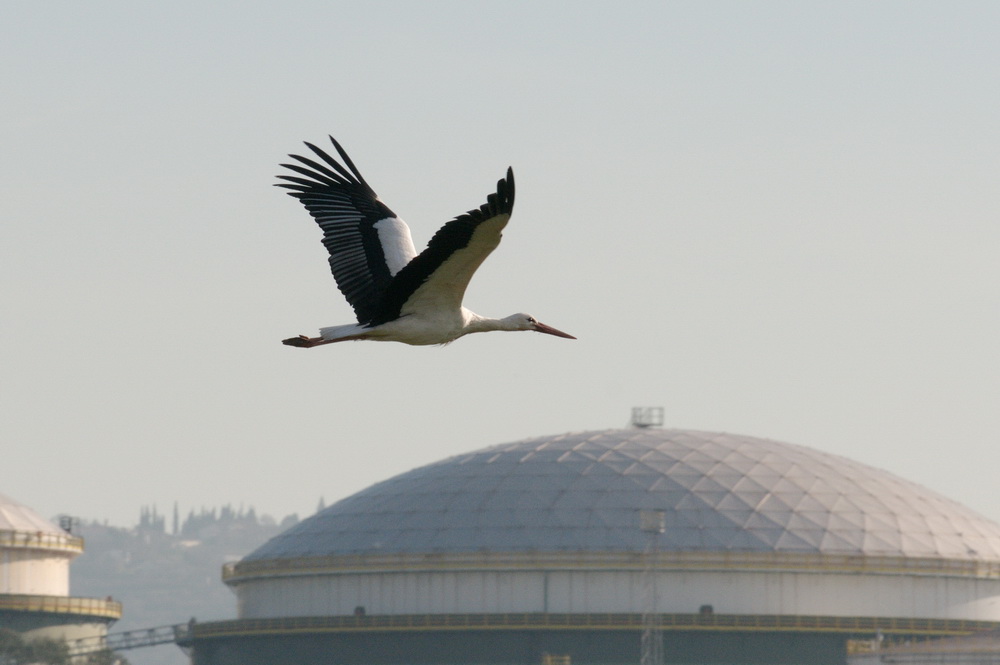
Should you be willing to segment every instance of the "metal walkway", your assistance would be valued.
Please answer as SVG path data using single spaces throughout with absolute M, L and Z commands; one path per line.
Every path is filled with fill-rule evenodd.
M 191 629 L 190 624 L 175 624 L 177 625 L 164 626 L 113 633 L 103 636 L 93 637 L 76 640 L 69 643 L 69 656 L 80 656 L 105 650 L 118 651 L 174 643 L 189 637 Z

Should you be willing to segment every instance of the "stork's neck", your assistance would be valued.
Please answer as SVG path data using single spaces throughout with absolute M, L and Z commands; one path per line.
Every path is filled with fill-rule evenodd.
M 514 320 L 515 316 L 499 319 L 482 316 L 465 309 L 465 329 L 467 333 L 496 331 L 499 330 L 517 330 Z

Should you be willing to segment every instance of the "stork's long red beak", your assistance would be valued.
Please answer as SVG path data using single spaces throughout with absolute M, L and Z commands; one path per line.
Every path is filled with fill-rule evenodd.
M 540 322 L 536 322 L 534 325 L 534 330 L 538 332 L 553 335 L 559 337 L 571 339 L 578 339 L 573 336 Z

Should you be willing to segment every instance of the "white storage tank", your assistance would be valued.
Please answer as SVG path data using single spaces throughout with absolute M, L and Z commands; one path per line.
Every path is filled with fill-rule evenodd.
M 31 509 L 18 503 L 6 496 L 0 494 L 0 594 L 31 594 L 65 596 L 69 594 L 69 563 L 84 550 L 82 538 L 75 537 L 41 517 Z
M 484 663 L 530 644 L 559 654 L 560 637 L 572 632 L 577 657 L 595 663 L 593 654 L 655 613 L 667 639 L 690 658 L 734 639 L 732 651 L 757 649 L 762 662 L 783 662 L 779 645 L 815 652 L 834 637 L 843 645 L 849 636 L 949 634 L 1000 626 L 1000 526 L 957 503 L 883 470 L 806 447 L 741 435 L 672 429 L 640 428 L 568 433 L 500 445 L 460 455 L 393 477 L 336 503 L 280 535 L 223 572 L 237 596 L 239 620 L 198 627 L 203 652 L 225 642 L 235 654 L 241 647 L 225 635 L 267 627 L 272 639 L 288 633 L 284 646 L 304 645 L 309 629 L 326 635 L 327 647 L 353 645 L 378 663 L 363 641 L 385 645 L 391 636 L 403 650 L 420 648 L 407 631 L 436 630 L 444 662 L 451 658 L 475 663 L 477 643 Z M 446 632 L 479 629 L 469 643 L 440 641 Z M 662 519 L 663 530 L 644 528 L 642 516 Z M 618 648 L 623 663 L 638 655 Z M 258 650 L 254 662 L 271 662 Z M 634 634 L 620 644 L 639 644 Z
M 73 535 L 40 516 L 29 508 L 0 493 L 0 626 L 14 630 L 29 639 L 41 637 L 68 641 L 106 635 L 108 625 L 121 617 L 121 604 L 111 599 L 78 598 L 70 596 L 70 563 L 84 548 L 83 539 Z

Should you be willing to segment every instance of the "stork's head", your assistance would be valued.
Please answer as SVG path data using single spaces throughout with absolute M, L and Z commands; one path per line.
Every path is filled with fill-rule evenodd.
M 529 314 L 523 313 L 519 313 L 506 317 L 503 321 L 510 325 L 510 330 L 528 330 L 553 335 L 559 337 L 571 339 L 576 339 L 575 337 L 552 327 L 542 323 Z

